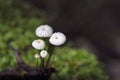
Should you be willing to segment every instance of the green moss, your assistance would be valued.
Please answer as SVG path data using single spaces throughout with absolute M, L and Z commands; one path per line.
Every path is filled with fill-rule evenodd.
M 54 66 L 58 69 L 59 73 L 57 74 L 57 78 L 56 75 L 54 76 L 53 77 L 51 80 L 54 78 L 55 78 L 58 80 L 79 80 L 77 79 L 82 80 L 107 80 L 107 76 L 105 74 L 102 70 L 102 66 L 103 67 L 98 61 L 94 55 L 94 54 L 88 52 L 84 49 L 79 49 L 81 50 L 71 48 L 69 46 L 65 47 L 56 49 L 55 54 L 54 60 L 53 62 Z
M 1 60 L 0 66 L 0 70 L 5 70 L 3 69 L 14 67 L 16 63 L 15 58 L 12 51 L 10 50 L 9 50 L 8 46 L 9 44 L 13 46 L 14 48 L 18 49 L 21 53 L 21 55 L 24 55 L 28 57 L 25 58 L 23 56 L 23 58 L 27 64 L 28 62 L 27 58 L 29 57 L 30 58 L 33 56 L 34 52 L 32 52 L 31 42 L 36 38 L 35 34 L 34 33 L 35 28 L 40 25 L 44 23 L 45 21 L 44 17 L 43 17 L 41 12 L 37 9 L 27 3 L 23 2 L 21 2 L 13 0 L 0 0 L 0 62 Z M 31 11 L 32 8 L 35 11 Z M 28 56 L 26 55 L 31 55 L 31 57 Z M 31 61 L 31 59 L 28 60 Z

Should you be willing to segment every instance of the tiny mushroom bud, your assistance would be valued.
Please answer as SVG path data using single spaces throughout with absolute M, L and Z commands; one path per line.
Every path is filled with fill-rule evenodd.
M 34 56 L 36 59 L 40 58 L 40 55 L 39 54 L 35 54 Z
M 40 52 L 40 56 L 43 58 L 45 58 L 48 54 L 49 53 L 45 50 L 43 50 Z
M 61 32 L 57 32 L 55 33 L 50 37 L 49 42 L 53 45 L 58 46 L 64 44 L 66 40 L 66 36 L 62 33 Z
M 35 32 L 38 37 L 49 37 L 53 34 L 53 30 L 50 26 L 46 25 L 42 25 L 38 27 Z
M 32 46 L 36 49 L 41 50 L 45 48 L 45 42 L 43 40 L 39 39 L 36 40 L 35 39 L 32 43 Z

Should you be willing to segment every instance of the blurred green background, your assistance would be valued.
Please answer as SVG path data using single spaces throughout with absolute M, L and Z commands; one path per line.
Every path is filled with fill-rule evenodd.
M 37 38 L 34 32 L 35 32 L 35 30 L 39 25 L 44 24 L 47 20 L 45 16 L 44 17 L 44 13 L 33 6 L 26 2 L 21 2 L 23 3 L 19 4 L 19 1 L 7 0 L 0 0 L 0 71 L 2 71 L 6 69 L 14 68 L 16 64 L 15 55 L 14 57 L 13 53 L 8 47 L 9 44 L 13 46 L 14 48 L 18 49 L 21 53 L 22 58 L 25 62 L 26 63 L 32 67 L 36 67 L 36 61 L 34 57 L 34 55 L 36 52 L 36 50 L 31 46 L 31 42 Z M 84 49 L 75 49 L 71 48 L 70 43 L 63 47 L 57 48 L 55 50 L 55 54 L 53 63 L 52 67 L 53 66 L 59 71 L 58 74 L 53 74 L 53 77 L 52 75 L 51 80 L 93 80 L 108 80 L 108 78 L 102 68 L 103 68 L 103 65 L 97 61 L 96 57 L 91 53 L 87 51 Z

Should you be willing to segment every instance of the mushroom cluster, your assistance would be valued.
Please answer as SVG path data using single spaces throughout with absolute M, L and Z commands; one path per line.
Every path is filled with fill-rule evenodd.
M 66 36 L 61 32 L 57 32 L 53 33 L 53 30 L 51 26 L 47 25 L 43 25 L 39 26 L 35 31 L 35 34 L 40 38 L 38 39 L 33 41 L 32 44 L 32 45 L 35 49 L 40 50 L 40 51 L 39 55 L 37 52 L 34 57 L 37 58 L 35 59 L 41 58 L 41 64 L 43 67 L 45 62 L 44 61 L 44 57 L 45 59 L 48 55 L 48 58 L 46 62 L 47 66 L 46 67 L 49 65 L 52 55 L 53 51 L 55 46 L 59 46 L 63 45 L 66 41 Z

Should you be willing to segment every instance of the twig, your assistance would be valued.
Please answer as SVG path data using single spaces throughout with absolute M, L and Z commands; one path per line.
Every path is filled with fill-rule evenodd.
M 17 63 L 18 64 L 24 64 L 24 63 L 21 58 L 20 55 L 20 53 L 17 49 L 13 48 L 14 47 L 9 44 L 8 47 L 11 51 L 12 50 L 15 56 Z

